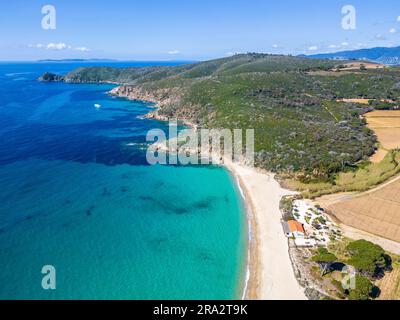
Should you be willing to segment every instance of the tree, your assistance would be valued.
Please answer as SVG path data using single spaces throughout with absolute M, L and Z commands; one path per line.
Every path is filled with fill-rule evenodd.
M 348 263 L 353 266 L 361 272 L 370 276 L 375 276 L 391 264 L 385 253 L 384 249 L 377 245 L 365 240 L 361 239 L 350 243 L 346 248 L 351 256 Z
M 322 270 L 321 275 L 323 276 L 330 271 L 332 264 L 337 261 L 337 257 L 332 253 L 330 253 L 326 248 L 320 247 L 322 248 L 318 248 L 318 253 L 311 259 L 315 262 L 319 264 Z
M 370 297 L 374 288 L 374 286 L 368 278 L 358 275 L 355 278 L 355 288 L 349 290 L 349 299 L 352 300 L 368 300 Z

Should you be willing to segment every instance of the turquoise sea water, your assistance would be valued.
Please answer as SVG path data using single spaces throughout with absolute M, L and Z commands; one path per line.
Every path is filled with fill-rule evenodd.
M 80 65 L 75 63 L 0 63 L 0 299 L 230 299 L 240 297 L 245 258 L 246 232 L 242 203 L 234 182 L 225 169 L 209 166 L 148 166 L 145 160 L 145 133 L 154 128 L 167 129 L 165 123 L 137 118 L 150 110 L 151 105 L 111 97 L 104 93 L 112 86 L 100 85 L 80 85 L 36 82 L 36 78 L 45 71 L 64 73 Z M 41 286 L 42 277 L 41 270 L 44 265 L 53 265 L 56 269 L 56 290 L 44 290 Z M 93 108 L 95 103 L 102 104 L 102 109 Z M 133 64 L 111 64 L 117 66 Z

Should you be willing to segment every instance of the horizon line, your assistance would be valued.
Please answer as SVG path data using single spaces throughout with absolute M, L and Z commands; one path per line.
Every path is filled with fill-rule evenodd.
M 206 61 L 210 60 L 210 58 L 196 59 L 154 59 L 156 60 L 148 59 L 129 59 L 107 58 L 45 58 L 41 59 L 19 59 L 15 60 L 11 59 L 0 59 L 0 62 L 46 62 L 44 61 L 53 62 L 61 62 L 70 60 L 95 61 L 100 61 L 129 62 L 199 62 Z M 377 46 L 362 48 L 345 49 L 331 52 L 325 51 L 318 52 L 298 53 L 282 53 L 260 52 L 253 52 L 249 51 L 245 52 L 237 52 L 231 55 L 219 56 L 216 58 L 211 58 L 211 59 L 216 59 L 238 55 L 243 54 L 255 53 L 260 54 L 278 55 L 287 56 L 302 56 L 311 57 L 315 55 L 326 54 L 332 54 L 344 52 L 359 51 L 363 50 L 378 49 L 382 48 L 387 49 L 391 49 L 400 47 L 400 44 L 395 46 Z

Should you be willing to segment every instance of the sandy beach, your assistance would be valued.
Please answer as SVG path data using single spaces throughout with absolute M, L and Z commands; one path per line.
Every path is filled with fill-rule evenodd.
M 249 299 L 274 300 L 302 300 L 306 299 L 303 289 L 296 280 L 288 252 L 288 241 L 282 230 L 281 221 L 281 214 L 279 208 L 279 203 L 282 196 L 292 194 L 292 192 L 281 188 L 281 187 L 272 174 L 264 173 L 253 168 L 243 166 L 235 163 L 225 163 L 226 166 L 237 179 L 245 196 L 245 201 L 248 208 L 248 212 L 250 235 L 249 247 L 250 251 L 249 268 L 249 277 L 244 298 Z
M 288 250 L 288 241 L 283 232 L 281 224 L 281 215 L 279 207 L 280 201 L 283 196 L 293 194 L 293 192 L 282 188 L 272 174 L 266 173 L 259 170 L 236 163 L 224 157 L 223 164 L 236 179 L 244 194 L 249 226 L 249 246 L 248 273 L 244 290 L 243 299 L 254 300 L 302 300 L 307 299 L 304 293 L 304 289 L 300 286 L 295 277 Z M 137 99 L 156 103 L 155 109 L 157 110 L 160 104 L 160 100 L 152 96 L 145 96 L 140 92 L 131 92 L 127 94 L 121 86 L 113 89 L 110 94 L 124 97 L 130 99 Z M 152 145 L 158 150 L 169 152 L 166 145 L 156 143 Z M 167 120 L 152 113 L 151 116 L 162 121 Z M 190 127 L 195 127 L 192 123 L 184 123 Z M 198 149 L 190 151 L 197 153 Z

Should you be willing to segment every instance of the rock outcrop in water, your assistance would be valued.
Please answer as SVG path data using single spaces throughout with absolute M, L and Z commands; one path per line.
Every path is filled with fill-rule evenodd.
M 45 72 L 40 78 L 39 76 L 39 81 L 51 82 L 55 82 L 64 81 L 64 76 L 63 76 L 48 72 Z

